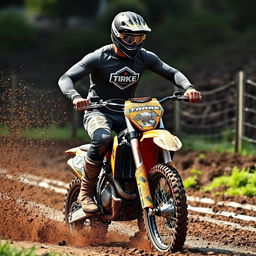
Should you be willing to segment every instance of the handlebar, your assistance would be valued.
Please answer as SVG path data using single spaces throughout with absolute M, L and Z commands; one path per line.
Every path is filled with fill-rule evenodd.
M 99 108 L 104 107 L 116 107 L 123 108 L 124 106 L 124 104 L 123 104 L 112 102 L 113 99 L 107 100 L 105 101 L 96 96 L 90 99 L 91 104 L 87 106 L 80 108 L 76 109 L 79 110 L 86 110 Z M 169 101 L 184 101 L 189 102 L 189 98 L 185 96 L 184 97 L 182 92 L 175 92 L 173 95 L 165 97 L 159 100 L 159 103 L 163 103 Z
M 159 100 L 160 103 L 163 103 L 169 101 L 184 101 L 189 102 L 189 98 L 186 96 L 181 96 L 171 95 L 173 96 L 168 96 L 164 98 Z
M 86 110 L 98 108 L 109 106 L 116 107 L 124 107 L 124 104 L 121 104 L 110 102 L 110 100 L 108 101 L 99 100 L 98 104 L 97 102 L 91 102 L 91 104 L 87 106 L 77 109 L 80 110 Z

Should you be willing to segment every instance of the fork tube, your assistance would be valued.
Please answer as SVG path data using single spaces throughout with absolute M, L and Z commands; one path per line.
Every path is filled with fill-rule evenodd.
M 139 143 L 138 138 L 134 138 L 130 140 L 132 151 L 136 168 L 140 167 L 143 163 L 142 157 L 141 155 Z M 126 116 L 125 118 L 128 132 L 135 132 L 135 131 L 130 122 L 128 118 Z
M 160 129 L 164 129 L 165 128 L 164 125 L 162 118 L 160 120 L 159 127 Z
M 172 159 L 169 151 L 164 149 L 162 149 L 162 154 L 164 162 L 165 163 L 173 162 L 172 161 Z
M 143 209 L 148 208 L 153 208 L 153 202 L 150 190 L 148 179 L 147 171 L 143 163 L 142 157 L 140 149 L 140 146 L 138 138 L 132 138 L 130 141 L 133 155 L 136 168 L 135 176 L 137 184 L 140 197 L 141 205 Z M 135 132 L 135 131 L 127 117 L 125 117 L 128 132 Z

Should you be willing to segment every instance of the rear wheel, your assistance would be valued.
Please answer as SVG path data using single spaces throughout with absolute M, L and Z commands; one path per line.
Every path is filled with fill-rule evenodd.
M 80 190 L 81 184 L 81 180 L 77 178 L 76 178 L 70 183 L 69 187 L 65 196 L 64 207 L 64 211 L 65 221 L 67 225 L 73 231 L 79 231 L 83 228 L 84 222 L 84 220 L 78 221 L 71 224 L 70 222 L 69 224 L 69 218 L 70 214 L 75 211 L 81 207 L 79 202 L 78 201 L 78 197 Z
M 99 219 L 95 216 L 93 216 L 89 219 L 84 219 L 73 223 L 69 223 L 69 217 L 71 213 L 82 207 L 78 201 L 78 197 L 80 190 L 81 184 L 81 180 L 79 179 L 74 179 L 69 186 L 65 198 L 64 207 L 64 211 L 65 221 L 67 225 L 73 231 L 77 231 L 82 234 L 86 236 L 92 243 L 95 243 L 104 242 L 105 240 L 108 228 L 108 222 Z
M 170 166 L 162 164 L 158 164 L 152 168 L 149 178 L 150 188 L 153 201 L 153 210 L 146 208 L 143 212 L 143 216 L 149 242 L 150 242 L 153 248 L 160 252 L 165 252 L 169 251 L 174 252 L 182 250 L 186 238 L 187 226 L 187 209 L 186 198 L 184 189 L 181 178 L 176 169 Z

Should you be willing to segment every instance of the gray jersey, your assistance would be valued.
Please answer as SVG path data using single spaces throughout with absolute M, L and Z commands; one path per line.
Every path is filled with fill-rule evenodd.
M 74 87 L 74 83 L 89 74 L 90 79 L 90 85 L 88 97 L 97 96 L 104 100 L 108 99 L 117 98 L 126 100 L 134 96 L 136 88 L 143 72 L 147 69 L 152 71 L 167 79 L 173 83 L 178 87 L 185 90 L 190 87 L 194 88 L 186 77 L 179 71 L 160 60 L 158 56 L 151 52 L 144 49 L 141 49 L 134 59 L 121 57 L 114 52 L 113 45 L 106 45 L 95 51 L 86 55 L 83 59 L 70 68 L 65 74 L 60 77 L 59 84 L 60 88 L 64 95 L 73 100 L 78 97 L 81 97 Z

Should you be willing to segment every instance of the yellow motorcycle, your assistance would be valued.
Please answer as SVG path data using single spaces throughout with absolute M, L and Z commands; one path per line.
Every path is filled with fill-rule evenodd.
M 88 214 L 83 211 L 77 199 L 80 190 L 81 180 L 84 171 L 83 167 L 84 157 L 91 144 L 84 145 L 65 151 L 74 156 L 68 160 L 68 166 L 76 178 L 70 183 L 65 199 L 64 212 L 67 225 L 74 230 L 82 230 L 88 225 L 102 242 L 107 234 L 108 225 L 113 221 L 126 221 L 137 220 L 139 233 L 146 238 L 151 248 L 161 252 L 175 252 L 182 249 L 186 238 L 187 226 L 187 210 L 186 197 L 181 177 L 176 169 L 172 158 L 173 152 L 179 150 L 182 145 L 179 139 L 164 128 L 162 117 L 164 111 L 161 103 L 169 101 L 189 101 L 180 92 L 159 100 L 149 97 L 131 98 L 123 104 L 119 104 L 112 101 L 105 101 L 94 98 L 86 109 L 91 109 L 103 107 L 121 107 L 125 117 L 127 128 L 114 137 L 113 144 L 105 156 L 102 169 L 97 181 L 95 199 L 100 209 L 97 214 Z

